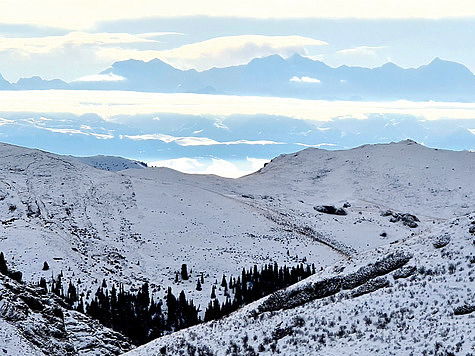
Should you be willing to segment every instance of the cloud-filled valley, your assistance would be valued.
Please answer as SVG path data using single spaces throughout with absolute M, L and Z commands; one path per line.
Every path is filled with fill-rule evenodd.
M 388 142 L 410 138 L 431 147 L 464 150 L 475 150 L 475 108 L 473 104 L 396 102 L 380 103 L 308 101 L 294 99 L 216 96 L 212 95 L 136 93 L 130 92 L 95 92 L 93 97 L 86 92 L 62 91 L 42 91 L 33 93 L 15 92 L 26 99 L 18 102 L 7 96 L 1 100 L 5 112 L 0 113 L 0 141 L 66 154 L 84 156 L 101 154 L 121 156 L 147 162 L 154 165 L 166 166 L 190 173 L 212 173 L 234 177 L 256 171 L 267 161 L 278 155 L 312 147 L 331 149 L 345 149 L 367 143 Z

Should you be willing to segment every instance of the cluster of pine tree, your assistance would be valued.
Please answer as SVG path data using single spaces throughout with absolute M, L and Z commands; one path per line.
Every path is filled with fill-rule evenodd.
M 99 321 L 104 325 L 129 337 L 135 345 L 141 345 L 172 331 L 176 331 L 202 322 L 198 315 L 199 309 L 194 304 L 192 300 L 187 300 L 183 290 L 177 299 L 173 293 L 169 287 L 165 298 L 166 308 L 162 308 L 162 300 L 156 301 L 150 296 L 149 283 L 144 283 L 136 293 L 125 291 L 124 286 L 120 285 L 118 289 L 113 285 L 109 289 L 105 279 L 92 298 L 79 292 L 80 279 L 75 286 L 70 280 L 66 293 L 63 285 L 61 272 L 56 279 L 52 277 L 49 286 L 43 277 L 38 284 L 46 291 L 49 291 L 64 299 L 71 307 Z M 243 268 L 241 276 L 227 280 L 224 275 L 220 285 L 224 291 L 226 299 L 222 304 L 216 297 L 216 291 L 217 283 L 212 286 L 211 300 L 205 312 L 204 321 L 214 320 L 229 314 L 242 306 L 257 300 L 278 290 L 293 284 L 315 273 L 315 267 L 301 264 L 291 268 L 286 266 L 280 267 L 275 263 L 267 265 L 258 270 L 257 264 L 248 270 Z M 202 273 L 197 282 L 197 290 L 201 290 L 204 279 Z M 184 264 L 180 275 L 189 277 Z M 0 269 L 2 269 L 2 256 L 0 256 Z
M 84 302 L 83 295 L 78 293 L 78 288 L 71 281 L 65 294 L 62 284 L 62 273 L 56 279 L 52 278 L 50 291 L 63 299 L 72 307 L 80 312 L 85 313 L 102 324 L 130 338 L 135 345 L 141 345 L 161 336 L 167 331 L 174 331 L 194 325 L 202 321 L 198 318 L 198 308 L 194 306 L 193 301 L 188 301 L 183 290 L 177 299 L 173 294 L 172 289 L 168 288 L 166 297 L 167 313 L 162 312 L 162 301 L 155 302 L 150 295 L 148 283 L 144 283 L 139 289 L 137 293 L 128 292 L 124 290 L 124 286 L 120 285 L 118 291 L 114 285 L 108 289 L 105 279 L 97 290 L 90 302 Z M 48 287 L 45 279 L 41 278 L 39 285 L 47 291 Z
M 205 311 L 204 321 L 208 321 L 218 319 L 236 310 L 240 307 L 257 300 L 278 290 L 291 285 L 315 273 L 315 265 L 312 266 L 300 264 L 295 267 L 290 268 L 286 266 L 280 267 L 276 263 L 263 266 L 259 271 L 257 265 L 247 271 L 243 268 L 241 276 L 236 279 L 231 277 L 228 283 L 224 275 L 220 286 L 223 287 L 226 298 L 225 302 L 221 303 L 216 299 L 215 288 L 213 285 L 211 296 L 212 300 Z M 234 297 L 231 300 L 230 289 Z

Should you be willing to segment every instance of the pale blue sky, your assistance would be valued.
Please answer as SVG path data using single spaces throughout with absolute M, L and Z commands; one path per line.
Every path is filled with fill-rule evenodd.
M 220 2 L 212 1 L 195 2 L 185 1 L 174 2 L 173 7 L 162 1 L 140 0 L 133 4 L 120 0 L 111 1 L 3 0 L 0 6 L 0 73 L 8 80 L 14 82 L 19 78 L 39 75 L 46 79 L 58 78 L 69 81 L 100 72 L 116 61 L 131 58 L 147 60 L 157 57 L 181 68 L 194 68 L 201 70 L 214 66 L 225 66 L 245 63 L 253 58 L 274 54 L 285 56 L 297 52 L 334 66 L 345 64 L 373 67 L 391 61 L 403 67 L 415 67 L 426 64 L 436 57 L 462 63 L 475 73 L 475 6 L 472 1 L 460 0 L 450 2 L 438 0 L 397 1 L 393 0 L 371 1 L 359 1 L 339 0 L 330 7 L 327 2 L 289 1 L 263 1 Z

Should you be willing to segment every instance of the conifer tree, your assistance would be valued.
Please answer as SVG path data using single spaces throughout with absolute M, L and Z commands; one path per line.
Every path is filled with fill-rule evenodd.
M 3 252 L 0 252 L 0 273 L 6 275 L 8 274 L 8 270 L 7 266 Z
M 42 276 L 39 283 L 39 285 L 43 290 L 45 294 L 47 291 L 47 285 L 46 281 Z
M 188 280 L 189 278 L 187 270 L 187 266 L 186 264 L 182 264 L 181 271 L 181 276 L 182 280 Z

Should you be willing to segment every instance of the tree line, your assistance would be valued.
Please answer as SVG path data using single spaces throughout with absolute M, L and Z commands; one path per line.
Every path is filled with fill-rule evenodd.
M 136 292 L 126 291 L 122 283 L 117 287 L 113 285 L 109 288 L 104 279 L 92 298 L 79 291 L 80 278 L 75 285 L 71 280 L 65 287 L 62 272 L 48 282 L 42 277 L 38 284 L 45 292 L 50 292 L 60 297 L 72 308 L 97 320 L 102 324 L 128 337 L 136 345 L 141 345 L 165 334 L 195 325 L 204 321 L 215 320 L 227 315 L 243 306 L 306 278 L 315 272 L 314 266 L 300 264 L 294 267 L 280 266 L 275 263 L 266 265 L 260 268 L 255 265 L 247 270 L 243 267 L 241 275 L 236 278 L 223 276 L 220 284 L 214 283 L 211 290 L 211 299 L 205 311 L 203 321 L 199 316 L 199 309 L 191 299 L 187 299 L 183 290 L 177 298 L 173 293 L 171 286 L 167 290 L 164 305 L 161 299 L 155 300 L 149 289 L 149 285 L 146 281 Z M 0 253 L 0 273 L 13 277 L 21 276 L 21 272 L 11 272 L 7 267 L 3 253 Z M 180 274 L 183 280 L 190 278 L 184 263 Z M 197 282 L 196 289 L 200 291 L 204 282 L 203 272 Z M 220 303 L 217 297 L 217 287 L 222 291 L 225 301 Z
M 224 293 L 226 300 L 221 304 L 215 294 L 215 286 L 212 287 L 211 298 L 214 299 L 210 301 L 205 311 L 204 320 L 207 321 L 218 319 L 235 311 L 241 307 L 288 286 L 308 277 L 315 272 L 315 266 L 306 265 L 300 264 L 294 267 L 290 268 L 286 266 L 279 267 L 277 263 L 266 265 L 259 270 L 256 264 L 247 271 L 243 268 L 241 276 L 236 279 L 231 277 L 228 282 L 223 274 L 221 285 L 224 289 Z

